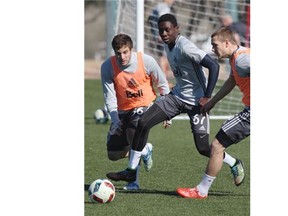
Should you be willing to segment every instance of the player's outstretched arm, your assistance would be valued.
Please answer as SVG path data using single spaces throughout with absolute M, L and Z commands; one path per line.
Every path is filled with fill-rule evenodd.
M 226 81 L 221 88 L 211 100 L 202 106 L 201 111 L 203 113 L 209 113 L 210 110 L 214 107 L 216 103 L 223 99 L 226 95 L 230 93 L 236 85 L 236 83 L 233 75 L 230 75 L 228 79 Z

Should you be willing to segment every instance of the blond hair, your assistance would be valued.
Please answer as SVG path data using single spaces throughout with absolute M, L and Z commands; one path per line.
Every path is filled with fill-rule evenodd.
M 211 39 L 216 36 L 219 38 L 217 39 L 223 42 L 226 40 L 227 40 L 232 44 L 237 45 L 237 40 L 236 42 L 235 35 L 236 33 L 231 30 L 231 29 L 227 27 L 223 27 L 221 28 L 216 31 L 211 35 Z

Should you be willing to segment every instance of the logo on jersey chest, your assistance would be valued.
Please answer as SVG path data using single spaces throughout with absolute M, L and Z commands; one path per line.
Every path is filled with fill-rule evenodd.
M 140 86 L 139 85 L 137 81 L 133 78 L 132 78 L 127 82 L 127 86 L 131 88 L 136 87 Z
M 144 96 L 143 95 L 143 93 L 142 89 L 140 89 L 136 92 L 127 91 L 126 89 L 126 94 L 127 98 L 140 97 Z

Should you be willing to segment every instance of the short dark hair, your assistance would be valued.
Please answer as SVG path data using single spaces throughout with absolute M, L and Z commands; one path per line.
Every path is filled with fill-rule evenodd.
M 131 49 L 133 48 L 133 42 L 130 36 L 126 34 L 119 34 L 115 36 L 114 37 L 112 41 L 112 47 L 114 50 L 115 51 L 120 49 L 124 46 L 126 45 L 127 46 Z
M 170 22 L 175 26 L 179 25 L 177 24 L 177 20 L 175 16 L 171 14 L 165 14 L 161 16 L 158 21 L 158 26 L 160 23 L 161 22 L 166 22 L 166 21 Z

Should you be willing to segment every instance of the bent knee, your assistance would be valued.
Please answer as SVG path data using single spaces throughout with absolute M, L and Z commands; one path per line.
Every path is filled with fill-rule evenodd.
M 225 147 L 219 142 L 217 138 L 215 138 L 212 143 L 211 146 L 211 150 L 215 152 L 223 152 L 225 149 Z
M 209 135 L 207 134 L 203 134 L 195 133 L 194 135 L 194 139 L 197 150 L 199 153 L 200 154 L 204 156 L 209 157 L 210 155 L 210 151 L 211 151 L 209 143 Z
M 129 153 L 129 151 L 118 151 L 114 152 L 108 151 L 108 159 L 112 161 L 116 161 L 120 159 L 128 157 Z
M 140 130 L 147 129 L 147 125 L 145 121 L 145 120 L 140 118 L 138 121 L 137 125 L 137 129 L 138 128 L 142 129 Z
M 210 148 L 206 149 L 198 149 L 198 152 L 202 155 L 208 157 L 210 157 Z

